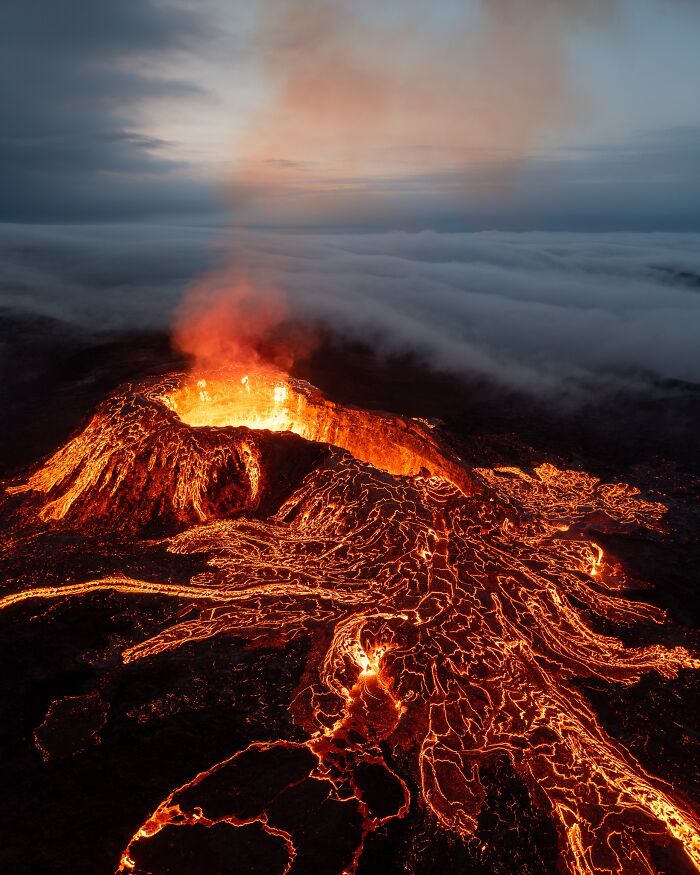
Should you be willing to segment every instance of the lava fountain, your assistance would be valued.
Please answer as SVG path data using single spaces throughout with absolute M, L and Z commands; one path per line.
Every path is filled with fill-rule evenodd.
M 467 468 L 441 427 L 430 422 L 341 406 L 304 382 L 256 368 L 242 374 L 177 375 L 123 388 L 101 404 L 83 430 L 21 480 L 5 485 L 9 524 L 2 536 L 5 549 L 21 557 L 41 531 L 72 531 L 119 541 L 127 552 L 147 537 L 167 550 L 176 569 L 168 580 L 112 572 L 80 581 L 33 582 L 4 595 L 0 609 L 22 601 L 79 598 L 100 589 L 153 594 L 183 604 L 182 614 L 155 633 L 130 640 L 120 652 L 124 664 L 156 660 L 165 651 L 215 637 L 280 648 L 296 638 L 310 641 L 307 668 L 288 709 L 306 740 L 259 741 L 200 772 L 141 815 L 115 869 L 121 873 L 172 873 L 178 849 L 195 831 L 214 843 L 233 830 L 263 872 L 340 874 L 357 871 L 367 835 L 419 805 L 441 829 L 466 837 L 474 832 L 485 794 L 480 767 L 504 754 L 529 790 L 534 804 L 548 811 L 558 832 L 560 867 L 571 874 L 654 872 L 652 845 L 674 843 L 700 872 L 700 822 L 695 811 L 668 784 L 649 773 L 621 743 L 609 735 L 575 680 L 591 678 L 629 686 L 651 671 L 671 679 L 682 669 L 699 669 L 699 659 L 683 647 L 625 646 L 619 638 L 596 630 L 596 617 L 611 625 L 668 622 L 661 609 L 625 597 L 625 574 L 587 533 L 587 522 L 620 533 L 662 528 L 664 504 L 646 500 L 632 487 L 546 464 L 532 470 Z M 186 557 L 206 557 L 205 569 L 194 572 Z

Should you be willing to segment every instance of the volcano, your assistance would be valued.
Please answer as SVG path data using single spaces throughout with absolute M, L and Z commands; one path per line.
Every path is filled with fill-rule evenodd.
M 605 535 L 633 544 L 667 535 L 665 497 L 548 462 L 528 467 L 467 465 L 457 440 L 438 422 L 343 406 L 301 380 L 261 369 L 241 374 L 175 374 L 126 385 L 100 404 L 81 430 L 44 461 L 5 484 L 3 546 L 7 575 L 0 608 L 33 623 L 64 607 L 109 597 L 129 619 L 107 642 L 80 657 L 98 670 L 94 687 L 51 700 L 34 732 L 34 746 L 46 767 L 97 752 L 120 706 L 108 693 L 136 677 L 158 676 L 167 658 L 186 660 L 214 641 L 220 654 L 276 654 L 301 653 L 301 666 L 265 732 L 175 782 L 163 793 L 147 787 L 150 802 L 127 805 L 130 827 L 110 871 L 146 875 L 240 872 L 346 875 L 371 871 L 373 848 L 392 826 L 419 817 L 437 834 L 486 854 L 479 835 L 489 799 L 488 771 L 505 762 L 553 838 L 552 865 L 572 875 L 665 872 L 668 859 L 688 871 L 700 871 L 700 818 L 688 798 L 642 763 L 623 741 L 609 732 L 583 684 L 630 689 L 652 675 L 669 680 L 700 668 L 699 656 L 682 643 L 655 643 L 653 630 L 674 628 L 663 610 L 629 592 L 639 584 L 603 546 Z M 196 686 L 123 711 L 136 726 L 191 707 L 203 691 Z M 263 716 L 270 704 L 257 672 L 243 680 Z M 638 629 L 650 630 L 641 644 L 629 640 Z

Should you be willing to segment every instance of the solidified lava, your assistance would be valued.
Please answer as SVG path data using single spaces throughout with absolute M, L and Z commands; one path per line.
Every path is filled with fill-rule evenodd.
M 249 646 L 277 646 L 302 637 L 311 641 L 307 670 L 289 708 L 306 739 L 253 743 L 175 788 L 139 825 L 114 869 L 120 873 L 185 873 L 195 858 L 215 872 L 244 863 L 247 872 L 353 874 L 369 833 L 409 812 L 412 785 L 441 830 L 472 836 L 485 795 L 479 768 L 505 756 L 558 830 L 560 868 L 574 874 L 655 872 L 653 846 L 675 843 L 700 872 L 700 821 L 696 812 L 609 735 L 575 681 L 584 677 L 629 686 L 651 671 L 668 678 L 700 664 L 684 647 L 625 646 L 619 638 L 597 632 L 597 618 L 618 626 L 667 622 L 661 609 L 625 598 L 626 575 L 585 532 L 587 524 L 624 535 L 642 527 L 662 530 L 665 507 L 623 484 L 605 484 L 589 474 L 542 465 L 534 470 L 466 468 L 440 429 L 433 424 L 334 405 L 309 385 L 255 373 L 238 379 L 177 377 L 125 389 L 103 403 L 83 430 L 21 481 L 7 485 L 10 524 L 3 537 L 5 549 L 19 557 L 45 529 L 122 539 L 125 544 L 153 539 L 184 565 L 167 581 L 114 572 L 57 586 L 28 585 L 4 596 L 0 608 L 31 599 L 77 598 L 99 589 L 156 594 L 183 603 L 180 619 L 121 648 L 125 664 L 219 635 L 247 640 Z M 412 762 L 411 774 L 400 774 L 397 762 Z M 192 574 L 192 556 L 207 561 Z

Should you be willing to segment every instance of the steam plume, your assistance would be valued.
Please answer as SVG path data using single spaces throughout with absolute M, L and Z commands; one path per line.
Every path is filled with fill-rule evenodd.
M 286 300 L 274 283 L 258 281 L 254 286 L 239 267 L 230 267 L 216 271 L 189 289 L 176 313 L 172 333 L 173 347 L 188 357 L 192 371 L 201 376 L 225 370 L 243 377 L 250 369 L 274 371 L 288 370 L 296 359 L 309 351 L 318 342 L 314 330 L 288 321 Z
M 323 195 L 331 179 L 338 190 L 373 177 L 452 168 L 486 160 L 513 163 L 553 126 L 574 118 L 583 108 L 568 82 L 566 40 L 574 28 L 605 24 L 614 17 L 617 4 L 608 0 L 484 0 L 479 5 L 445 3 L 439 8 L 426 0 L 378 5 L 359 0 L 268 0 L 260 34 L 266 69 L 275 92 L 271 102 L 252 122 L 239 169 L 248 181 L 270 188 L 312 186 Z

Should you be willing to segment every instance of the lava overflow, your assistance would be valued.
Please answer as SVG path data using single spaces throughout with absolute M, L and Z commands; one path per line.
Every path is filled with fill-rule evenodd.
M 576 681 L 585 677 L 630 686 L 650 671 L 672 679 L 682 669 L 699 669 L 699 659 L 683 647 L 631 646 L 595 627 L 668 622 L 661 609 L 625 597 L 626 575 L 587 534 L 587 523 L 620 533 L 663 528 L 664 504 L 646 500 L 632 487 L 546 464 L 532 470 L 467 468 L 443 431 L 432 423 L 341 406 L 305 383 L 260 371 L 237 376 L 173 377 L 124 388 L 101 404 L 83 430 L 25 477 L 6 485 L 3 549 L 21 559 L 44 532 L 74 532 L 136 551 L 140 542 L 161 545 L 182 567 L 167 580 L 112 571 L 85 579 L 33 580 L 3 595 L 0 606 L 80 598 L 99 590 L 158 595 L 183 607 L 159 632 L 129 641 L 120 651 L 123 664 L 156 660 L 165 652 L 219 635 L 236 646 L 283 648 L 298 638 L 309 642 L 307 667 L 288 709 L 303 738 L 255 742 L 195 775 L 138 818 L 115 871 L 134 875 L 172 871 L 160 857 L 196 830 L 216 842 L 224 829 L 246 838 L 263 872 L 353 874 L 369 835 L 418 806 L 443 830 L 468 838 L 474 833 L 485 796 L 481 768 L 504 755 L 557 829 L 560 868 L 573 875 L 655 873 L 652 847 L 674 843 L 700 872 L 700 820 L 691 806 L 609 735 Z M 205 569 L 192 573 L 192 556 L 205 557 Z

